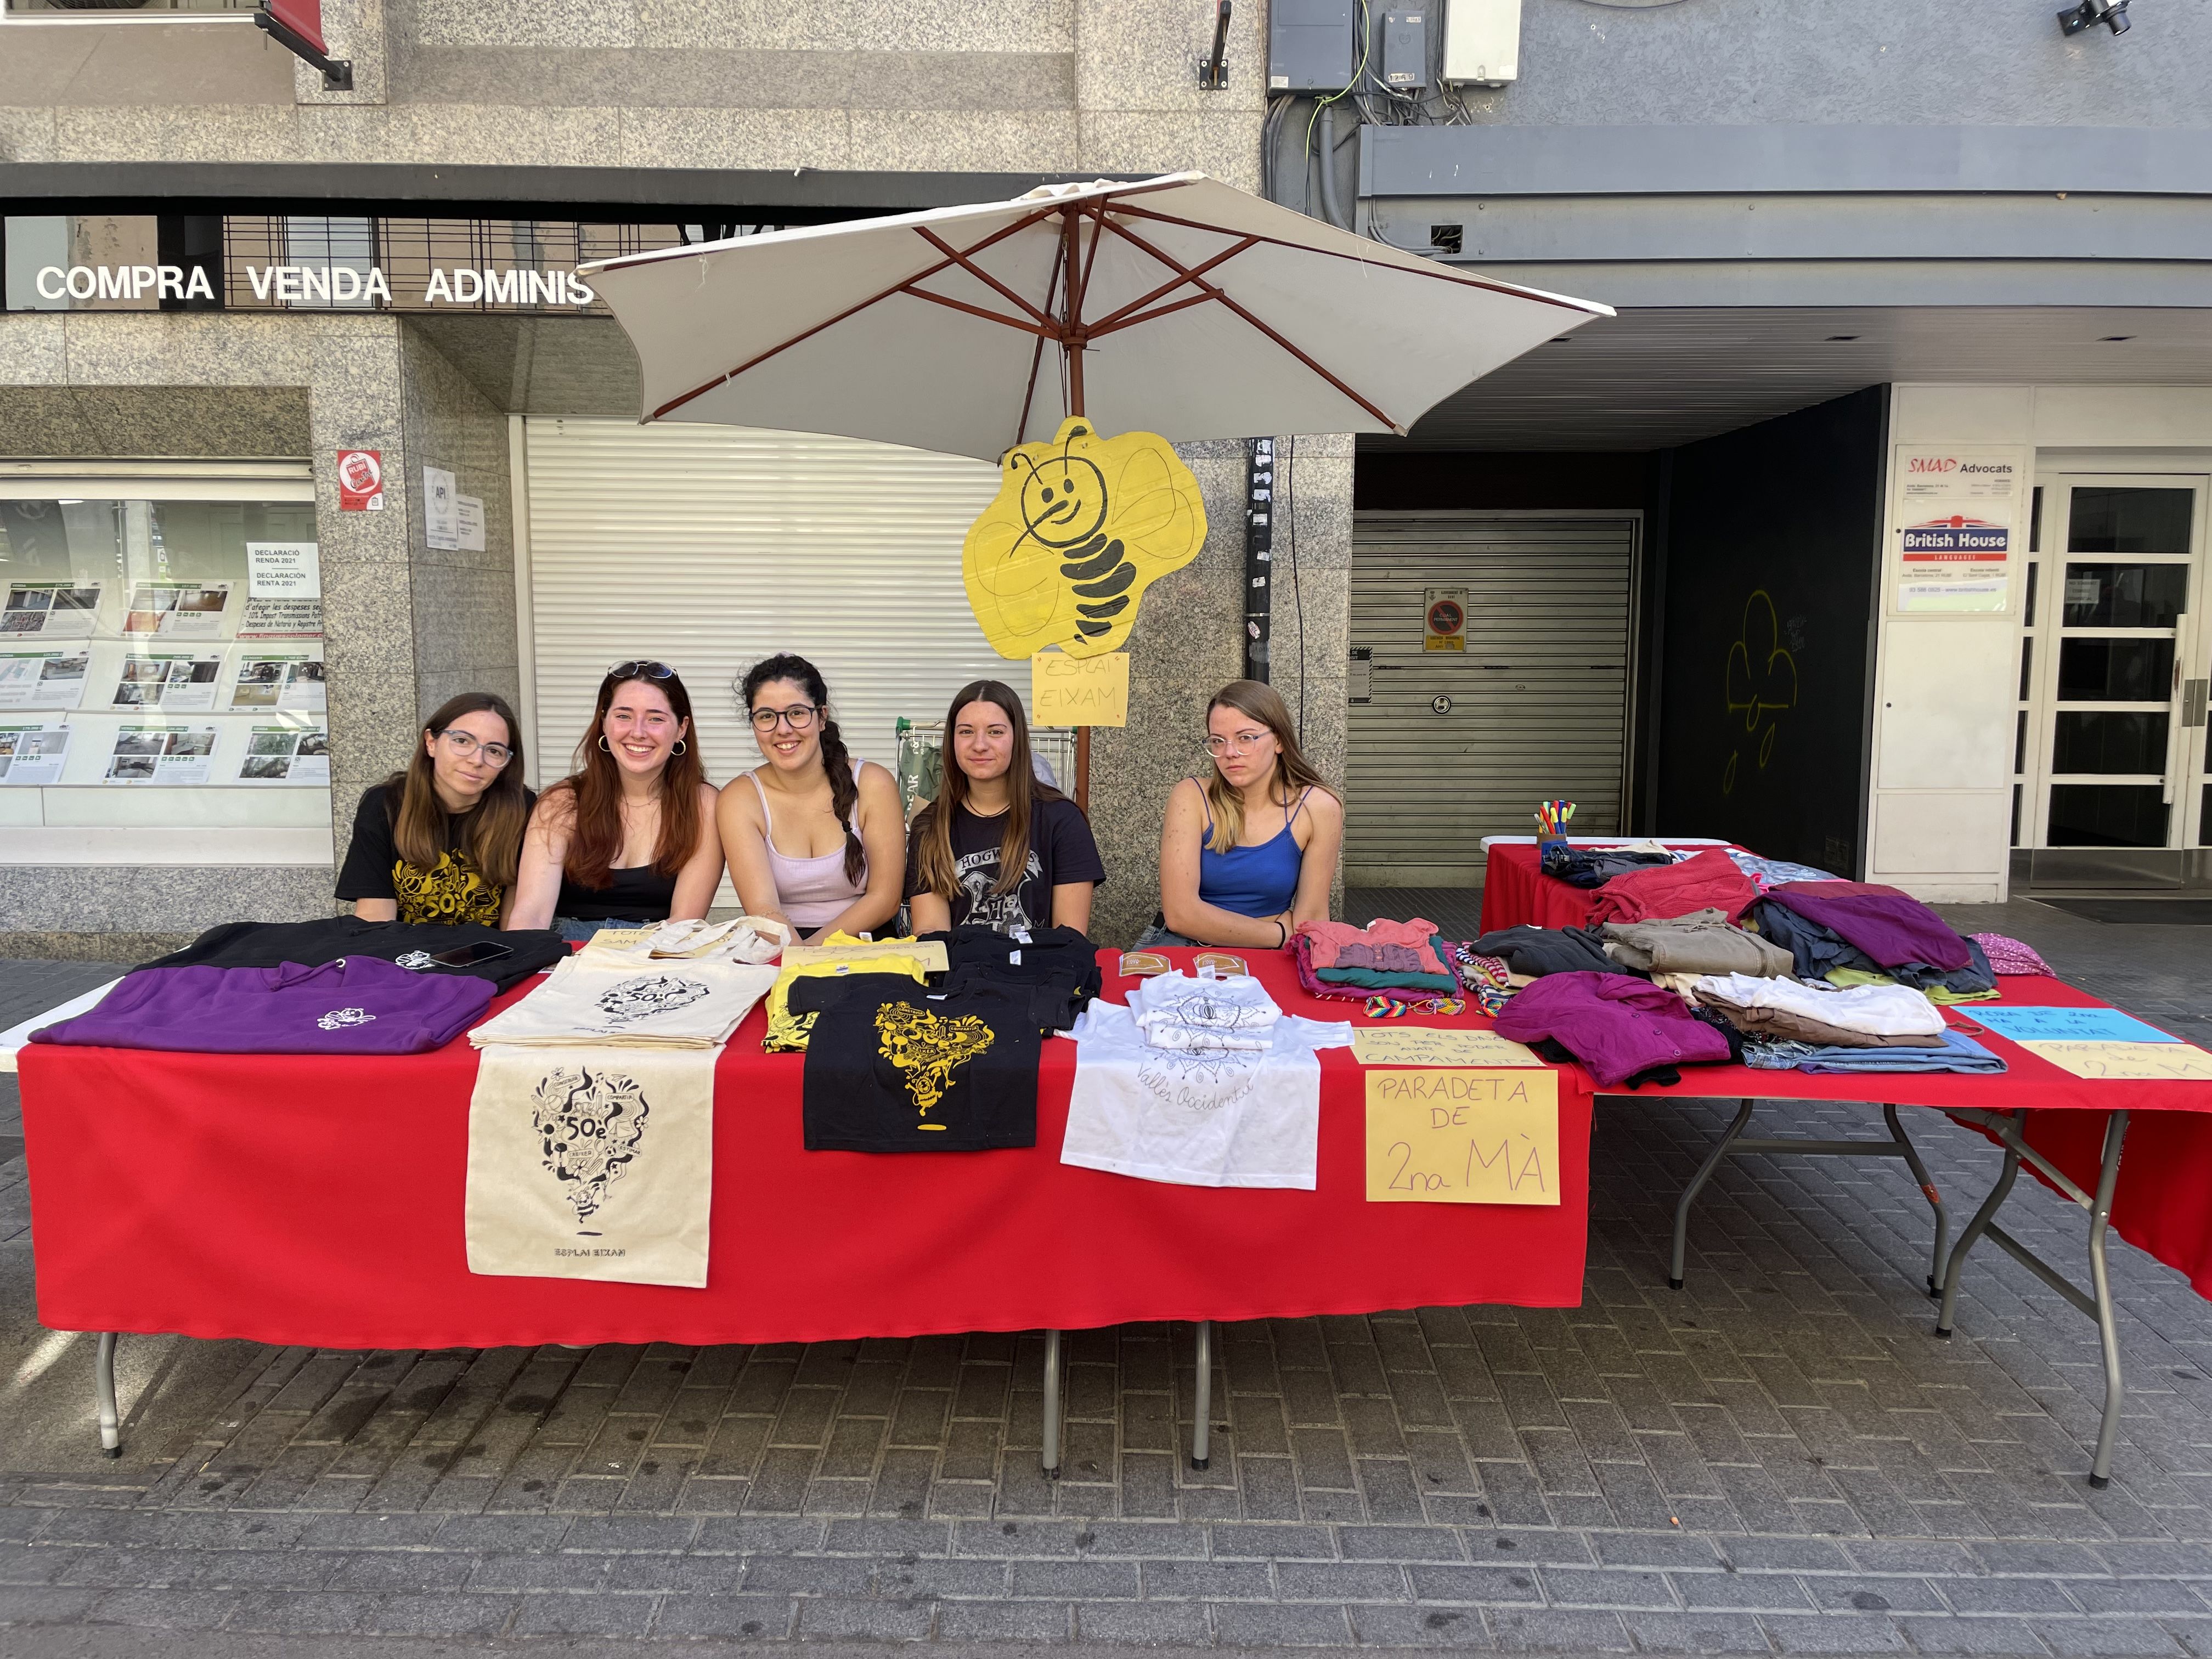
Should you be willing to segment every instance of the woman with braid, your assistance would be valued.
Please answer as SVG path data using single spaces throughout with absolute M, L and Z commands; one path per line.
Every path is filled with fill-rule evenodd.
M 905 860 L 905 827 L 896 780 L 884 768 L 849 756 L 831 714 L 828 690 L 818 671 L 804 659 L 784 652 L 753 665 L 737 689 L 766 763 L 722 787 L 716 817 L 733 884 L 746 913 L 786 921 L 810 944 L 836 930 L 854 933 L 881 930 L 898 911 Z

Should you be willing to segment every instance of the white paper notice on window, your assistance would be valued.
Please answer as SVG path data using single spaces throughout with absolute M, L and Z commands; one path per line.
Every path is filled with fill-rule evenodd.
M 246 545 L 249 574 L 248 598 L 320 599 L 319 544 L 311 542 L 248 542 Z
M 87 647 L 71 648 L 0 653 L 0 708 L 74 709 L 80 706 L 87 683 L 88 656 Z
M 210 783 L 217 733 L 213 726 L 163 726 L 125 725 L 117 730 L 103 781 L 111 783 L 167 786 L 197 786 Z
M 9 785 L 35 786 L 58 784 L 66 757 L 70 733 L 67 728 L 57 726 L 27 725 L 0 725 L 0 787 Z
M 461 495 L 457 497 L 459 544 L 461 550 L 486 551 L 486 528 L 483 502 L 481 499 Z
M 458 550 L 459 547 L 459 504 L 456 477 L 452 471 L 426 466 L 423 471 L 424 524 L 427 547 L 436 550 Z
M 330 781 L 328 729 L 321 726 L 255 725 L 250 732 L 247 752 L 240 763 L 237 781 L 246 784 L 326 787 Z

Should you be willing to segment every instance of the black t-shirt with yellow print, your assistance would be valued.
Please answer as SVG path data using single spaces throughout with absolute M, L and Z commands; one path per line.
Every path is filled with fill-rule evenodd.
M 386 898 L 396 902 L 399 922 L 498 926 L 507 890 L 487 880 L 461 850 L 466 817 L 448 817 L 444 847 L 437 863 L 426 871 L 399 858 L 392 837 L 397 804 L 388 786 L 380 784 L 364 791 L 356 815 L 351 843 L 337 884 L 336 896 L 343 901 Z

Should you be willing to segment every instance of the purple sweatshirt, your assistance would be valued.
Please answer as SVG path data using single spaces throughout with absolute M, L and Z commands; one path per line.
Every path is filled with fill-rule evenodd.
M 1869 893 L 1862 884 L 1848 882 L 1799 882 L 1774 886 L 1765 896 L 1805 919 L 1826 928 L 1886 969 L 1917 962 L 1943 971 L 1972 966 L 1972 956 L 1962 937 L 1923 903 L 1901 892 Z
M 1719 1031 L 1693 1017 L 1677 994 L 1626 974 L 1571 971 L 1547 975 L 1515 994 L 1496 1017 L 1495 1028 L 1500 1036 L 1522 1043 L 1553 1038 L 1571 1052 L 1601 1087 L 1611 1088 L 1636 1074 L 1658 1066 L 1726 1062 L 1731 1058 L 1728 1041 Z
M 471 975 L 419 974 L 374 957 L 349 957 L 313 967 L 288 963 L 271 968 L 219 968 L 207 965 L 143 969 L 129 975 L 87 1013 L 33 1033 L 31 1042 L 208 1053 L 386 1055 L 425 1052 L 441 1047 L 483 1018 L 495 993 L 491 981 Z

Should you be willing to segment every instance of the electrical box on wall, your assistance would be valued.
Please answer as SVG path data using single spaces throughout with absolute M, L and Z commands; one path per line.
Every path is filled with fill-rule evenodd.
M 1355 37 L 1352 0 L 1274 0 L 1269 9 L 1268 90 L 1272 93 L 1339 92 L 1350 86 L 1353 78 Z
M 1446 82 L 1462 84 L 1501 85 L 1516 80 L 1522 0 L 1443 0 L 1444 24 L 1443 77 Z
M 1429 82 L 1428 51 L 1428 10 L 1386 10 L 1381 40 L 1381 82 L 1392 89 L 1413 90 L 1425 88 Z

